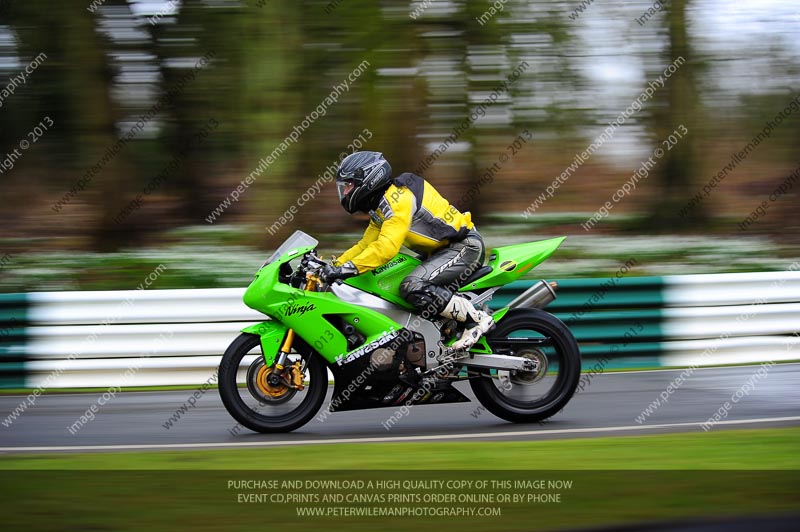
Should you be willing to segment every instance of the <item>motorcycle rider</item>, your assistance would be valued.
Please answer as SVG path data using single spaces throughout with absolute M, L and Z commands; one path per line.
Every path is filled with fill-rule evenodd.
M 326 275 L 329 280 L 351 277 L 382 266 L 395 256 L 403 244 L 426 258 L 401 282 L 400 294 L 425 317 L 436 315 L 462 322 L 468 327 L 453 347 L 458 350 L 467 350 L 494 326 L 494 320 L 485 312 L 475 308 L 469 300 L 455 293 L 460 284 L 482 265 L 485 254 L 484 242 L 473 224 L 470 212 L 461 213 L 439 194 L 429 182 L 412 173 L 403 173 L 393 179 L 391 166 L 380 152 L 362 151 L 347 156 L 340 164 L 336 176 L 339 200 L 349 214 L 359 211 L 369 214 L 370 221 L 362 239 L 336 259 L 334 266 L 328 267 Z

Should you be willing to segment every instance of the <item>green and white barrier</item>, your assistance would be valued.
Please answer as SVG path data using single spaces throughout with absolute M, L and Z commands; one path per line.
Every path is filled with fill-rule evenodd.
M 0 294 L 0 388 L 54 388 L 199 384 L 212 378 L 222 353 L 241 328 L 264 318 L 242 304 L 243 289 L 207 289 L 98 292 L 71 292 Z M 570 326 L 580 343 L 585 367 L 630 368 L 714 365 L 800 359 L 800 271 L 781 272 L 567 280 L 559 281 L 558 298 L 547 308 Z M 501 308 L 533 283 L 521 280 L 497 292 L 491 306 Z
M 25 387 L 27 371 L 26 363 L 26 346 L 27 340 L 26 329 L 28 309 L 28 299 L 26 294 L 0 294 L 0 388 L 8 388 Z
M 570 325 L 579 341 L 585 358 L 610 358 L 610 367 L 677 366 L 699 366 L 793 360 L 800 359 L 800 271 L 696 275 L 612 279 L 568 280 L 560 283 L 559 298 L 547 308 Z

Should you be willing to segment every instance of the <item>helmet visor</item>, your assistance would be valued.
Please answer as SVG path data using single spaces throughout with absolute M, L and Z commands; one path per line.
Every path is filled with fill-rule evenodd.
M 350 179 L 351 180 L 337 181 L 337 189 L 340 202 L 349 194 L 351 193 L 355 186 L 354 180 Z

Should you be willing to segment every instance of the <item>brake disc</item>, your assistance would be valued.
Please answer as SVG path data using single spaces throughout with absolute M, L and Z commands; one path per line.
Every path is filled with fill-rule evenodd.
M 273 373 L 273 368 L 266 366 L 262 357 L 258 357 L 249 367 L 247 373 L 247 387 L 250 394 L 253 398 L 263 403 L 276 404 L 284 403 L 289 400 L 296 394 L 297 390 L 287 385 L 282 381 L 279 385 L 275 386 L 270 385 L 268 381 L 269 376 Z M 294 366 L 300 362 L 290 366 L 289 371 L 292 378 L 296 385 L 297 377 L 295 373 L 300 371 Z M 300 382 L 300 387 L 302 387 L 302 372 L 299 378 Z

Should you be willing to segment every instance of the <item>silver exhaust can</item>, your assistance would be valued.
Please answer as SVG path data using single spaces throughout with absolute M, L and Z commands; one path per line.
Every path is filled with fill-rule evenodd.
M 509 303 L 510 309 L 521 308 L 531 308 L 542 309 L 556 299 L 556 290 L 558 286 L 556 282 L 549 282 L 540 280 L 516 298 Z

